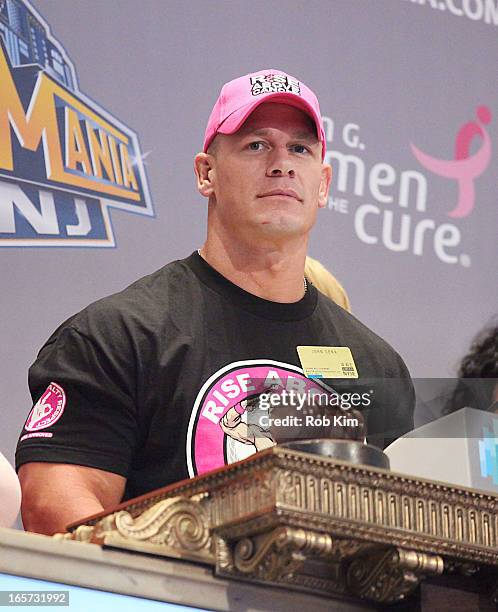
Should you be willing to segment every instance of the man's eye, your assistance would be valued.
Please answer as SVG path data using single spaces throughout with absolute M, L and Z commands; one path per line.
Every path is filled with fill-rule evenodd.
M 263 143 L 259 141 L 254 141 L 256 142 L 251 142 L 249 145 L 249 149 L 255 151 L 261 150 L 262 146 L 263 148 Z
M 299 144 L 295 145 L 293 145 L 292 149 L 297 153 L 306 153 L 308 152 L 308 148 L 306 146 Z

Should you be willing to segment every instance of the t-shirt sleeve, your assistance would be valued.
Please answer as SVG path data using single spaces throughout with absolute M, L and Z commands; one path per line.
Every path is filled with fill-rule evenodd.
M 414 429 L 415 392 L 413 383 L 407 367 L 400 355 L 396 352 L 396 358 L 398 369 L 398 376 L 394 385 L 394 392 L 397 398 L 397 409 L 393 411 L 394 415 L 387 421 L 388 429 L 386 439 L 386 445 L 390 444 L 396 439 L 408 432 Z M 399 387 L 396 386 L 396 382 L 399 382 Z
M 375 404 L 375 410 L 371 414 L 371 418 L 368 429 L 371 435 L 367 436 L 368 441 L 384 449 L 397 439 L 414 428 L 414 418 L 415 396 L 413 383 L 407 367 L 399 354 L 394 351 L 385 372 L 384 378 L 378 388 Z
M 126 339 L 126 334 L 117 332 L 111 340 L 104 335 L 92 335 L 83 333 L 70 324 L 63 328 L 43 347 L 29 372 L 29 386 L 34 404 L 29 414 L 19 439 L 16 454 L 16 469 L 26 462 L 49 462 L 74 464 L 97 468 L 127 477 L 137 441 L 137 411 L 134 399 L 135 377 L 134 359 Z

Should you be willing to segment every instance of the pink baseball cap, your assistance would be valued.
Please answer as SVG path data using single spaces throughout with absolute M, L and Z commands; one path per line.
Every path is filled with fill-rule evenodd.
M 319 105 L 316 95 L 306 85 L 295 78 L 279 70 L 271 69 L 266 69 L 237 78 L 227 83 L 223 86 L 209 118 L 205 134 L 203 150 L 205 153 L 217 133 L 230 134 L 236 133 L 248 117 L 260 104 L 268 102 L 278 102 L 290 105 L 301 109 L 313 119 L 316 126 L 318 137 L 322 144 L 322 160 L 324 159 L 326 148 L 326 143 Z

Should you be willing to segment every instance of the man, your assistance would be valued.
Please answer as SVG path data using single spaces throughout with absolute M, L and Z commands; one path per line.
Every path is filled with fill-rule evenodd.
M 310 359 L 302 365 L 296 347 L 323 347 L 333 355 L 344 353 L 332 347 L 349 347 L 352 357 L 336 365 L 344 373 L 326 381 L 343 391 L 355 383 L 369 395 L 370 412 L 367 416 L 369 439 L 381 446 L 412 427 L 413 391 L 410 378 L 402 359 L 385 342 L 305 281 L 303 274 L 309 234 L 319 209 L 327 204 L 332 169 L 324 161 L 325 141 L 318 102 L 312 91 L 296 79 L 277 70 L 263 70 L 225 84 L 208 121 L 203 150 L 194 159 L 198 190 L 208 199 L 207 239 L 201 249 L 186 259 L 172 263 L 121 292 L 93 304 L 64 323 L 45 344 L 30 370 L 29 381 L 35 405 L 20 437 L 16 460 L 23 491 L 23 518 L 26 529 L 50 533 L 62 531 L 66 525 L 128 499 L 179 480 L 200 474 L 255 452 L 255 446 L 225 435 L 223 416 L 244 399 L 275 385 L 305 394 L 324 388 L 321 382 L 303 375 L 303 367 L 315 367 Z M 396 390 L 385 384 L 386 379 L 401 381 Z

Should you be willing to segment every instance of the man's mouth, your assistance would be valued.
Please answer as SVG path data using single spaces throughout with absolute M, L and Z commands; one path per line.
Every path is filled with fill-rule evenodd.
M 275 189 L 263 193 L 258 195 L 257 198 L 272 197 L 287 197 L 295 199 L 300 202 L 302 201 L 297 192 L 292 189 Z

